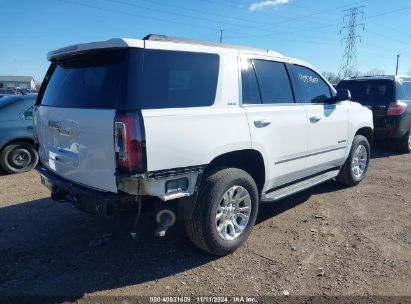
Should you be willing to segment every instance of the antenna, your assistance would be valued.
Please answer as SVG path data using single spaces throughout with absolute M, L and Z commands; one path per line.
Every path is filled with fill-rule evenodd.
M 224 30 L 222 29 L 219 30 L 220 34 L 220 37 L 219 42 L 222 43 L 223 43 L 223 34 Z
M 362 20 L 364 16 L 364 6 L 359 7 L 355 7 L 345 10 L 343 19 L 344 23 L 348 18 L 348 25 L 343 26 L 340 31 L 340 35 L 341 34 L 346 31 L 346 35 L 341 39 L 341 43 L 345 41 L 345 47 L 341 64 L 338 76 L 341 80 L 346 77 L 352 77 L 358 75 L 357 67 L 356 48 L 356 43 L 358 38 L 361 43 L 361 37 L 357 33 L 357 29 L 361 26 L 363 31 L 365 27 L 364 23 L 358 23 L 357 19 L 361 16 Z
M 396 75 L 398 75 L 399 63 L 399 61 L 401 54 L 397 54 L 396 70 Z

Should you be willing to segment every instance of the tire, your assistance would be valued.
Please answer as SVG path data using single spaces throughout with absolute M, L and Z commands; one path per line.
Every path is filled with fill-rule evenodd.
M 370 145 L 366 137 L 360 135 L 356 135 L 353 141 L 349 156 L 336 179 L 338 183 L 344 184 L 348 186 L 356 186 L 365 178 L 368 168 L 370 156 Z M 362 155 L 367 158 L 365 159 L 360 158 L 361 162 L 364 166 L 358 165 L 358 167 L 362 167 L 362 171 L 356 171 L 355 166 L 359 163 L 356 154 L 359 150 L 363 146 Z M 355 174 L 360 172 L 362 174 Z
M 186 230 L 189 237 L 194 244 L 201 249 L 214 255 L 223 256 L 231 253 L 241 246 L 246 240 L 250 234 L 257 218 L 259 203 L 259 193 L 255 182 L 249 174 L 242 170 L 234 168 L 221 168 L 206 176 L 200 187 L 198 198 L 191 218 L 186 220 Z M 230 196 L 235 199 L 242 197 L 241 202 L 237 202 L 230 206 Z M 237 211 L 240 208 L 247 211 Z M 248 223 L 245 219 L 248 213 Z M 243 225 L 242 229 L 236 229 Z M 233 225 L 236 220 L 237 226 Z M 235 236 L 236 232 L 240 234 Z
M 20 173 L 29 171 L 33 169 L 37 164 L 39 159 L 38 155 L 33 146 L 28 143 L 22 142 L 15 142 L 8 145 L 4 148 L 0 154 L 0 165 L 6 172 L 11 173 Z
M 411 130 L 409 130 L 406 134 L 401 140 L 399 144 L 399 148 L 401 152 L 407 153 L 411 153 Z

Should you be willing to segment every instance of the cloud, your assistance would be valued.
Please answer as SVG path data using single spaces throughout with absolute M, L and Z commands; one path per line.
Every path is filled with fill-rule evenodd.
M 274 7 L 278 5 L 286 4 L 290 1 L 288 0 L 268 0 L 266 1 L 256 2 L 251 4 L 249 8 L 249 10 L 253 12 L 253 11 L 262 10 L 265 8 L 270 7 Z

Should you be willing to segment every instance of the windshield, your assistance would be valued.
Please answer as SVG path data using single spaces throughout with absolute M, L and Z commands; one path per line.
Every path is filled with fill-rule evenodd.
M 394 92 L 394 85 L 393 81 L 387 80 L 348 80 L 346 81 L 342 81 L 337 85 L 337 89 L 348 89 L 351 94 L 351 99 L 364 105 L 378 106 L 379 105 L 386 105 L 394 101 L 395 97 Z

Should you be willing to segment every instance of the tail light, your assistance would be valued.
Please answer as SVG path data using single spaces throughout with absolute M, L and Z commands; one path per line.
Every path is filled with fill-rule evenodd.
M 407 109 L 407 104 L 403 102 L 399 101 L 397 101 L 389 104 L 387 112 L 387 115 L 391 115 L 389 116 L 396 115 L 400 115 L 404 113 Z
M 140 116 L 136 113 L 116 113 L 114 136 L 117 167 L 117 171 L 126 172 L 141 173 L 145 168 L 143 132 Z

